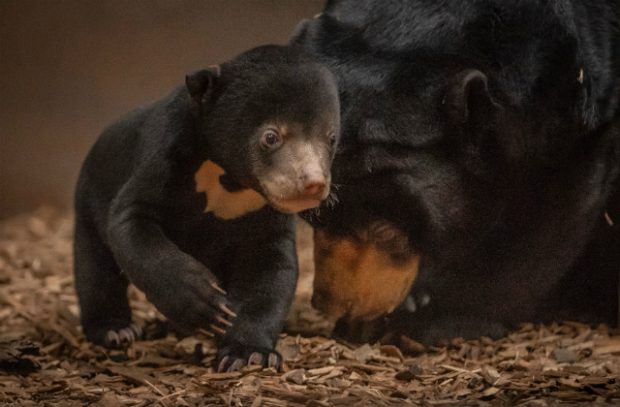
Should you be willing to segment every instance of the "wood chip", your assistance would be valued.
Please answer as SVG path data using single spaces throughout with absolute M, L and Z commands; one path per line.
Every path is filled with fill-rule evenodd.
M 560 363 L 573 363 L 578 360 L 578 355 L 573 351 L 574 350 L 557 348 L 553 352 L 554 358 Z
M 299 385 L 305 383 L 307 379 L 306 380 L 305 370 L 303 369 L 295 369 L 288 372 L 282 376 L 282 379 Z

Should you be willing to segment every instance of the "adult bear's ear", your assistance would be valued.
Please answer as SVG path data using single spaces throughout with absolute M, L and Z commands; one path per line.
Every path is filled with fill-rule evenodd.
M 219 65 L 214 65 L 186 76 L 185 83 L 189 94 L 197 106 L 202 106 L 208 100 L 215 83 L 219 77 L 221 70 Z
M 495 122 L 498 114 L 502 111 L 502 107 L 492 99 L 493 98 L 489 92 L 487 76 L 481 71 L 473 69 L 469 69 L 460 72 L 453 77 L 449 85 L 443 101 L 443 107 L 451 122 L 457 126 L 468 126 L 476 127 L 489 125 Z

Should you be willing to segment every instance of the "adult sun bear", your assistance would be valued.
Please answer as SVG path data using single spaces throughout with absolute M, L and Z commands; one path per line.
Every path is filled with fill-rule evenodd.
M 249 51 L 226 63 L 186 77 L 186 86 L 179 87 L 169 96 L 145 108 L 134 111 L 105 130 L 86 158 L 76 189 L 75 278 L 84 332 L 89 340 L 110 347 L 126 346 L 139 336 L 139 329 L 133 324 L 126 291 L 129 282 L 134 283 L 167 318 L 186 329 L 206 328 L 219 336 L 218 370 L 234 370 L 248 363 L 278 367 L 281 360 L 274 347 L 295 290 L 297 271 L 293 213 L 317 206 L 329 193 L 331 163 L 339 131 L 339 107 L 336 85 L 332 74 L 297 48 L 266 45 Z
M 338 78 L 342 112 L 342 138 L 332 173 L 339 203 L 333 208 L 325 207 L 310 221 L 318 228 L 316 248 L 317 271 L 313 304 L 342 321 L 372 319 L 395 308 L 407 295 L 408 286 L 415 278 L 411 298 L 424 298 L 416 304 L 409 301 L 388 318 L 388 327 L 428 343 L 455 336 L 499 335 L 519 322 L 569 319 L 614 323 L 617 317 L 619 260 L 618 230 L 605 208 L 617 188 L 620 162 L 620 0 L 467 0 L 463 1 L 383 0 L 329 0 L 322 14 L 300 24 L 292 40 L 330 68 Z M 360 278 L 371 280 L 371 291 L 357 283 Z M 345 286 L 359 291 L 360 297 L 342 291 Z M 391 292 L 379 296 L 380 286 Z

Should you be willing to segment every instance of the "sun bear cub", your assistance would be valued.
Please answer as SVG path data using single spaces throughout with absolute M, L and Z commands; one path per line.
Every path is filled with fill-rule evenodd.
M 165 316 L 183 328 L 210 330 L 219 340 L 218 371 L 235 370 L 249 363 L 279 367 L 281 360 L 274 347 L 293 296 L 297 275 L 293 213 L 318 206 L 329 194 L 331 165 L 339 132 L 339 104 L 336 83 L 329 71 L 293 47 L 265 46 L 248 51 L 226 63 L 194 73 L 168 97 L 130 113 L 105 130 L 87 156 L 78 181 L 75 200 L 75 279 L 84 333 L 89 340 L 110 347 L 124 347 L 140 336 L 140 329 L 133 323 L 126 292 L 129 283 L 136 285 Z

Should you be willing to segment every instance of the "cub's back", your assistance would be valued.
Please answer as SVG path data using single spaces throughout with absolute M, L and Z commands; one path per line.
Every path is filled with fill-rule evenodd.
M 140 128 L 156 107 L 152 105 L 134 110 L 122 117 L 116 122 L 105 129 L 90 150 L 81 168 L 75 194 L 75 206 L 76 216 L 93 217 L 98 225 L 105 221 L 110 203 L 124 183 L 128 180 L 143 153 L 144 144 L 142 141 L 143 135 Z

